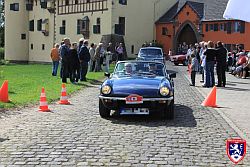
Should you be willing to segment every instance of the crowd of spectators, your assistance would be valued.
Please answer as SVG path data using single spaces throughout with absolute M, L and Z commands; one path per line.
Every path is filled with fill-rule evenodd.
M 55 47 L 51 49 L 52 69 L 52 76 L 57 76 L 57 71 L 60 63 L 61 65 L 60 76 L 63 83 L 67 83 L 67 78 L 69 78 L 72 83 L 76 83 L 80 80 L 81 81 L 87 81 L 86 76 L 88 71 L 93 72 L 97 72 L 102 71 L 109 72 L 109 65 L 115 58 L 115 61 L 119 61 L 124 59 L 124 52 L 123 43 L 117 43 L 113 50 L 112 43 L 105 44 L 101 43 L 97 44 L 91 43 L 89 48 L 89 42 L 81 38 L 78 43 L 76 42 L 71 43 L 69 38 L 65 38 L 60 44 L 55 44 Z
M 202 78 L 201 82 L 203 82 L 203 87 L 213 87 L 215 84 L 215 75 L 214 70 L 216 67 L 217 81 L 217 87 L 226 87 L 226 71 L 228 71 L 232 74 L 240 78 L 245 78 L 249 76 L 250 62 L 250 57 L 249 59 L 250 54 L 243 50 L 242 46 L 239 44 L 234 52 L 230 52 L 225 48 L 223 43 L 219 41 L 215 44 L 211 41 L 205 42 L 204 41 L 193 45 L 189 45 L 189 46 L 184 43 L 179 45 L 178 49 L 179 53 L 186 54 L 186 58 L 188 62 L 188 66 L 191 74 L 191 86 L 195 86 L 195 74 L 198 72 L 202 74 Z

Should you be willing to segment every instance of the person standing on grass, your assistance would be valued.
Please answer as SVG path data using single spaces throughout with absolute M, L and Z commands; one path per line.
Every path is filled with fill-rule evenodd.
M 196 72 L 200 71 L 199 70 L 199 63 L 197 58 L 195 54 L 195 53 L 194 51 L 191 55 L 191 68 L 190 66 L 191 70 L 191 80 L 192 84 L 191 82 L 190 86 L 195 86 L 195 80 Z
M 70 62 L 69 60 L 70 64 L 70 79 L 71 83 L 77 83 L 80 77 L 80 63 L 78 58 L 77 47 L 77 43 L 73 43 L 70 50 Z
M 70 52 L 70 40 L 69 38 L 65 38 L 64 40 L 64 44 L 61 47 L 61 53 L 62 65 L 61 63 L 62 69 L 62 81 L 63 83 L 67 83 L 67 78 L 69 75 L 69 58 L 70 54 L 69 56 Z
M 56 76 L 57 74 L 57 72 L 59 64 L 60 57 L 59 54 L 59 46 L 60 46 L 57 42 L 54 47 L 55 48 L 52 48 L 50 56 L 51 56 L 52 62 L 52 76 Z
M 59 53 L 60 59 L 59 63 L 61 67 L 60 70 L 60 78 L 62 78 L 62 64 L 61 59 L 62 61 L 61 50 L 63 43 L 64 45 L 64 40 L 62 40 L 59 47 Z
M 90 55 L 88 47 L 88 42 L 86 39 L 83 43 L 82 47 L 80 49 L 78 56 L 80 63 L 80 81 L 87 81 L 86 77 L 88 70 L 88 64 L 90 60 Z
M 90 57 L 90 64 L 89 71 L 92 72 L 94 71 L 95 63 L 96 63 L 95 60 L 94 55 L 95 57 L 95 49 L 96 45 L 93 43 L 91 43 L 89 51 L 91 59 Z
M 112 49 L 112 43 L 109 43 L 107 49 L 107 51 L 105 55 L 105 65 L 106 63 L 105 67 L 105 71 L 108 72 L 109 72 L 109 66 L 110 58 L 112 61 L 112 51 L 111 53 Z
M 94 56 L 96 63 L 95 62 L 95 67 L 94 71 L 97 72 L 99 72 L 101 70 L 100 57 L 101 57 L 100 54 L 101 56 L 100 52 L 103 44 L 102 43 L 98 43 L 100 44 L 96 47 L 95 54 L 95 56 Z
M 123 48 L 122 44 L 121 42 L 117 48 L 116 49 L 117 54 L 118 52 L 118 57 L 117 61 L 119 61 L 123 60 L 124 49 Z

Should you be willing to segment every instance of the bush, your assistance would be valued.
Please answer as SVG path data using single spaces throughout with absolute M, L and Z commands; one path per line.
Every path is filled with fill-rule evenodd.
M 4 59 L 4 48 L 0 48 L 0 60 Z
M 9 65 L 11 63 L 7 60 L 1 59 L 0 61 L 0 65 Z

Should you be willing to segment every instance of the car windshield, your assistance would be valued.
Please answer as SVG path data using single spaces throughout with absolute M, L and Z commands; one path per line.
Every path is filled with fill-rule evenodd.
M 117 64 L 115 69 L 114 71 L 114 75 L 116 75 L 119 77 L 137 76 L 145 76 L 149 77 L 164 76 L 164 66 L 162 63 L 152 62 L 121 62 Z
M 162 53 L 160 49 L 141 49 L 139 53 L 140 56 L 144 56 L 145 58 L 145 56 L 150 57 L 162 57 Z

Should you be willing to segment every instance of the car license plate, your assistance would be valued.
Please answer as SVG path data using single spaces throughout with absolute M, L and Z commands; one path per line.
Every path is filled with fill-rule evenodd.
M 149 113 L 149 109 L 147 108 L 125 108 L 121 109 L 121 110 L 120 114 L 123 115 L 148 115 Z
M 143 103 L 143 97 L 135 94 L 131 94 L 133 95 L 128 95 L 130 96 L 126 97 L 126 104 L 139 104 Z

